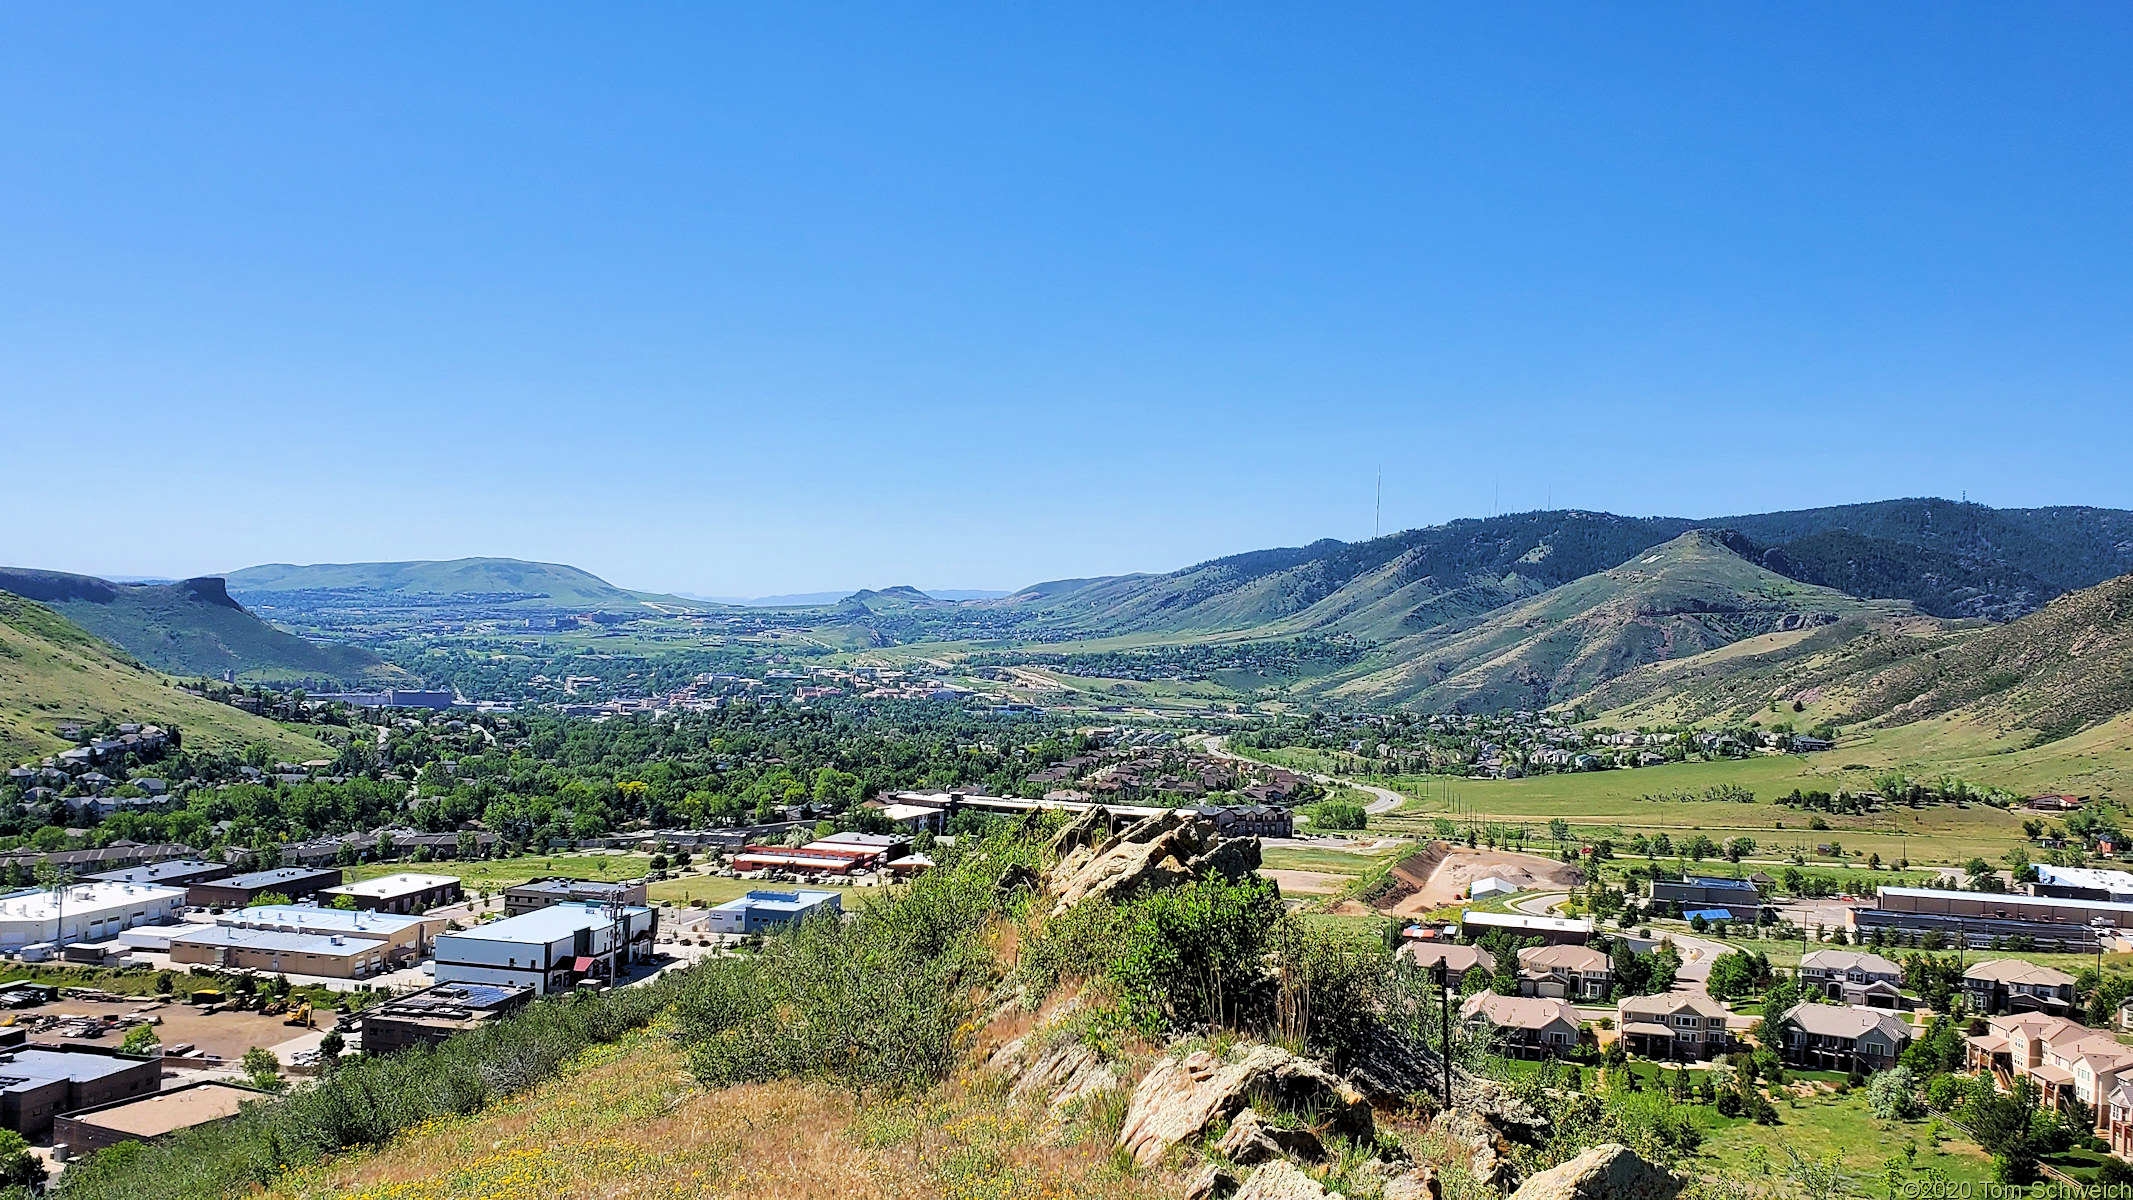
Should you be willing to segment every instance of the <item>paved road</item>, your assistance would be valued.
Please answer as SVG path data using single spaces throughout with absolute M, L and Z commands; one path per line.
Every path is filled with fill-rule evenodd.
M 1322 784 L 1348 787 L 1371 794 L 1375 798 L 1365 805 L 1365 811 L 1372 815 L 1381 815 L 1395 810 L 1406 802 L 1406 797 L 1396 791 L 1378 786 L 1359 783 L 1346 778 L 1304 771 L 1298 771 L 1305 777 Z M 1206 735 L 1201 742 L 1202 747 L 1210 756 L 1262 766 L 1267 764 L 1229 752 L 1225 746 L 1226 738 L 1220 735 Z
M 1684 959 L 1676 978 L 1681 984 L 1701 989 L 1707 982 L 1711 964 L 1720 956 L 1735 948 L 1725 943 L 1681 932 L 1669 931 L 1663 937 L 1672 941 Z M 1513 899 L 1507 906 L 1515 911 L 1534 916 L 1553 916 L 1557 906 L 1569 898 L 1569 893 L 1559 891 L 1534 894 Z

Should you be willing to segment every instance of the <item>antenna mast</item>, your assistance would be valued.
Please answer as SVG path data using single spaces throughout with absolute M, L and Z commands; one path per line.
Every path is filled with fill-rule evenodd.
M 1382 466 L 1377 471 L 1377 477 L 1374 508 L 1373 535 L 1373 541 L 1381 535 L 1382 498 Z

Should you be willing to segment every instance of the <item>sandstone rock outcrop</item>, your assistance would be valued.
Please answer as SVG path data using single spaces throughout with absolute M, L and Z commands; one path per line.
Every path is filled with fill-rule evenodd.
M 1132 1095 L 1117 1143 L 1143 1165 L 1155 1163 L 1175 1144 L 1201 1135 L 1221 1120 L 1234 1118 L 1249 1105 L 1262 1104 L 1291 1111 L 1315 1113 L 1329 1131 L 1357 1139 L 1375 1133 L 1370 1107 L 1359 1092 L 1315 1063 L 1273 1046 L 1255 1044 L 1227 1065 L 1205 1050 L 1160 1060 L 1142 1079 Z
M 1182 1200 L 1224 1200 L 1238 1189 L 1238 1181 L 1235 1176 L 1213 1163 L 1203 1163 L 1187 1180 Z
M 1326 1157 L 1323 1145 L 1314 1132 L 1304 1128 L 1287 1128 L 1268 1124 L 1255 1109 L 1248 1107 L 1239 1113 L 1215 1148 L 1218 1153 L 1239 1165 L 1252 1165 L 1285 1156 L 1316 1162 Z
M 1341 1193 L 1329 1193 L 1315 1180 L 1284 1160 L 1274 1160 L 1256 1169 L 1234 1196 L 1233 1200 L 1346 1200 Z
M 1392 1177 L 1384 1182 L 1381 1193 L 1382 1200 L 1442 1200 L 1441 1184 L 1434 1169 L 1427 1166 L 1419 1166 Z
M 1499 1191 L 1509 1192 L 1518 1185 L 1518 1171 L 1510 1156 L 1510 1145 L 1501 1132 L 1480 1113 L 1471 1109 L 1455 1108 L 1437 1115 L 1430 1129 L 1467 1158 L 1468 1171 L 1474 1178 Z
M 1615 1142 L 1594 1146 L 1562 1165 L 1537 1173 L 1515 1192 L 1511 1200 L 1675 1200 L 1686 1183 L 1680 1176 L 1644 1160 L 1627 1147 Z
M 1059 857 L 1044 882 L 1055 899 L 1053 915 L 1061 914 L 1082 900 L 1096 895 L 1121 902 L 1141 893 L 1173 887 L 1212 875 L 1234 880 L 1247 878 L 1262 862 L 1258 838 L 1224 838 L 1209 821 L 1173 810 L 1152 815 L 1114 834 L 1107 834 L 1108 811 L 1094 806 L 1055 836 L 1051 847 Z

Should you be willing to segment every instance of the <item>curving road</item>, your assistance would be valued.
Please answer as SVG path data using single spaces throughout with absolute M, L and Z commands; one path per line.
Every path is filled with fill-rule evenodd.
M 1380 815 L 1394 811 L 1406 802 L 1406 797 L 1396 791 L 1335 776 L 1306 771 L 1295 771 L 1300 775 L 1320 784 L 1347 787 L 1371 794 L 1375 798 L 1365 804 L 1365 811 L 1372 815 Z M 1225 747 L 1226 738 L 1221 735 L 1204 735 L 1200 740 L 1201 748 L 1212 757 L 1264 767 L 1270 764 L 1229 752 Z

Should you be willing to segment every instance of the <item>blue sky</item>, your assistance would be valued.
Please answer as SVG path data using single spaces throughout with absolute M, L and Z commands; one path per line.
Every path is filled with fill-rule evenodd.
M 96 573 L 189 575 L 256 563 L 503 555 L 576 563 L 626 585 L 730 595 L 894 584 L 1004 589 L 1044 578 L 1170 568 L 1227 552 L 1372 532 L 1373 479 L 1382 466 L 1385 529 L 1547 505 L 1697 516 L 1931 493 L 2006 505 L 2133 505 L 2133 227 L 2132 9 L 2109 5 L 1492 6 L 519 6 L 14 6 L 0 26 L 0 403 L 14 447 L 0 482 L 0 560 Z

